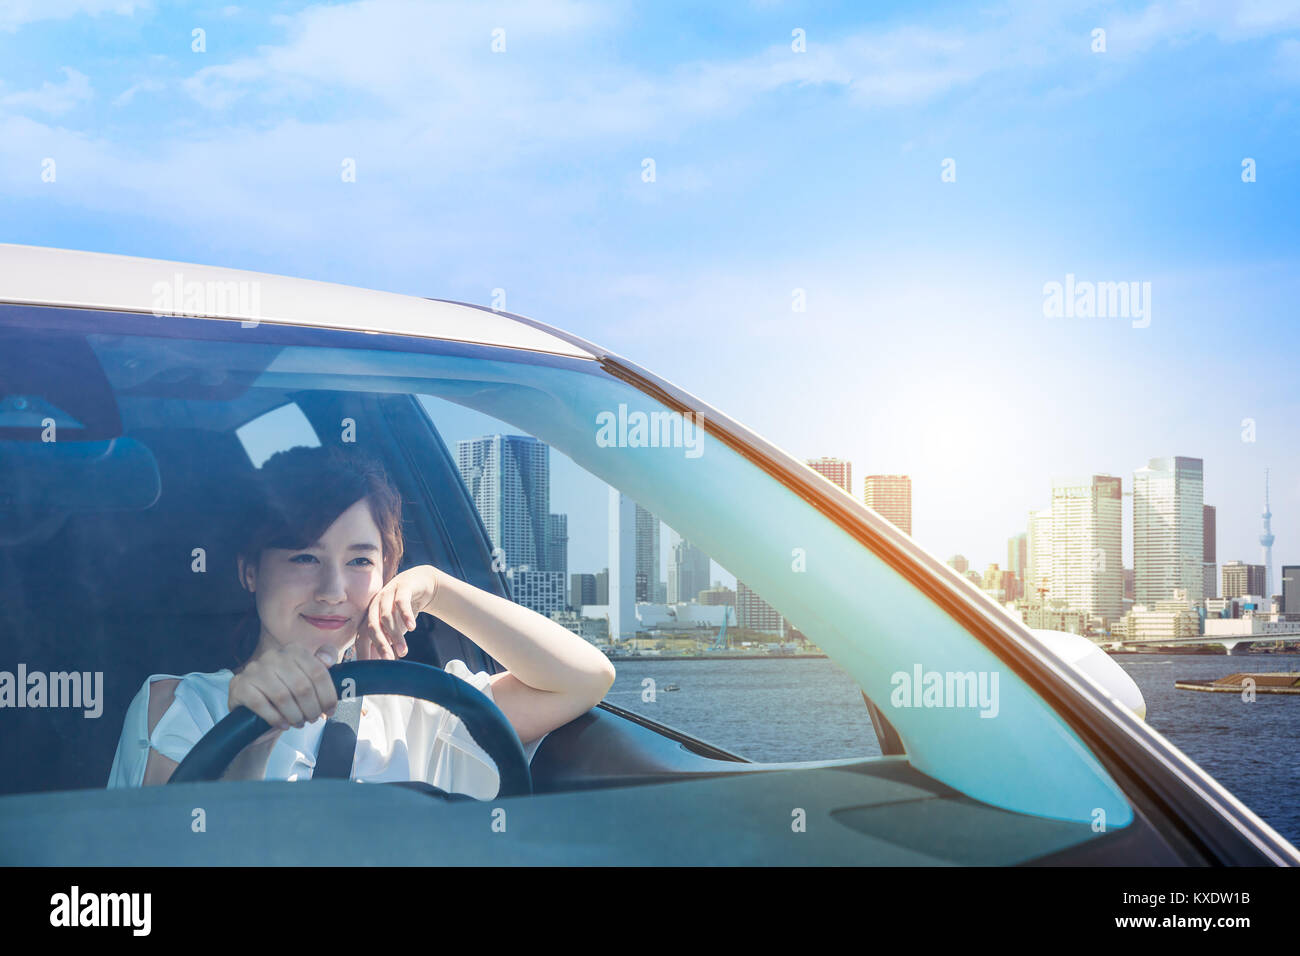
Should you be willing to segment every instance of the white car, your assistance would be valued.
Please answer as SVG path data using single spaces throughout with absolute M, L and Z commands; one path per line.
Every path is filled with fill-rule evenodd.
M 339 863 L 340 841 L 319 839 L 326 828 L 349 827 L 349 864 L 1015 864 L 1296 865 L 1297 850 L 1103 687 L 906 535 L 819 474 L 717 410 L 623 358 L 556 328 L 486 308 L 227 269 L 0 244 L 0 668 L 23 666 L 25 674 L 103 674 L 97 717 L 64 699 L 0 696 L 0 863 L 45 865 Z M 425 786 L 355 786 L 346 781 L 216 781 L 228 761 L 267 726 L 242 707 L 211 729 L 166 786 L 105 789 L 126 706 L 149 674 L 209 672 L 229 665 L 228 635 L 250 602 L 231 571 L 242 481 L 275 449 L 356 440 L 381 457 L 404 500 L 408 563 L 428 563 L 500 595 L 517 585 L 494 558 L 494 538 L 440 429 L 467 409 L 562 454 L 607 493 L 591 496 L 589 526 L 625 520 L 634 501 L 705 552 L 827 654 L 855 683 L 878 740 L 856 757 L 788 763 L 758 763 L 608 700 L 545 737 L 529 762 L 501 712 L 485 695 L 454 688 L 442 668 L 453 658 L 492 672 L 502 669 L 466 636 L 423 614 L 405 661 L 346 663 L 360 693 L 405 693 L 440 703 L 458 714 L 501 772 L 496 805 L 511 808 L 508 837 L 483 824 L 483 803 Z M 636 628 L 625 552 L 608 613 L 613 639 Z M 224 820 L 221 839 L 188 839 L 193 807 Z M 524 501 L 534 527 L 545 499 Z

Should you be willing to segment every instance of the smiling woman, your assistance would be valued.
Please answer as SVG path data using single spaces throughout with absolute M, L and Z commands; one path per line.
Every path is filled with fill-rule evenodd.
M 472 675 L 462 661 L 451 660 L 446 668 L 498 702 L 525 744 L 529 760 L 546 733 L 594 705 L 607 687 L 585 679 L 586 670 L 613 677 L 612 666 L 594 649 L 554 623 L 475 588 L 459 589 L 431 566 L 418 566 L 396 574 L 404 552 L 400 498 L 375 460 L 337 447 L 297 447 L 274 454 L 258 472 L 251 533 L 236 557 L 240 583 L 257 601 L 237 638 L 252 648 L 242 666 L 213 674 L 151 675 L 129 708 L 108 785 L 165 784 L 196 742 L 232 709 L 245 706 L 272 725 L 227 767 L 224 779 L 303 779 L 313 774 L 326 718 L 333 716 L 339 699 L 327 669 L 348 654 L 363 660 L 403 658 L 419 612 L 437 610 L 440 615 L 473 619 L 471 633 L 489 635 L 489 644 L 499 644 L 502 631 L 514 630 L 516 645 L 528 644 L 533 633 L 550 646 L 526 660 L 507 651 L 499 656 L 547 672 L 550 690 L 529 686 L 508 671 L 491 678 L 485 671 Z M 362 699 L 351 777 L 363 781 L 423 781 L 442 790 L 489 798 L 497 792 L 496 765 L 455 716 L 431 701 L 387 696 Z
M 292 635 L 302 632 L 302 641 L 319 643 L 322 631 L 334 631 L 344 647 L 351 644 L 367 599 L 395 576 L 404 552 L 400 499 L 376 461 L 342 449 L 297 447 L 274 454 L 258 471 L 257 513 L 248 539 L 237 556 L 240 585 L 256 596 L 257 606 L 238 638 L 245 643 L 235 649 L 240 661 L 271 638 L 281 643 L 294 642 Z M 346 555 L 343 576 L 336 581 L 320 581 L 326 529 L 342 535 Z M 319 588 L 338 588 L 328 607 L 316 601 Z

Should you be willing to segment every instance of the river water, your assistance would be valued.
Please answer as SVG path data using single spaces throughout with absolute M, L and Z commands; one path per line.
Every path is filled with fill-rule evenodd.
M 830 659 L 664 660 L 616 659 L 617 678 L 607 697 L 608 701 L 752 760 L 766 762 L 812 760 L 879 755 L 880 751 L 857 684 Z M 1244 703 L 1239 695 L 1176 690 L 1176 678 L 1211 679 L 1238 671 L 1300 671 L 1300 655 L 1284 655 L 1125 655 L 1114 658 L 1139 685 L 1147 705 L 1147 722 L 1291 842 L 1300 847 L 1300 758 L 1296 742 L 1300 732 L 1300 696 L 1259 694 L 1253 703 Z M 643 700 L 643 678 L 656 681 L 654 701 Z M 676 683 L 680 690 L 663 691 L 665 685 Z

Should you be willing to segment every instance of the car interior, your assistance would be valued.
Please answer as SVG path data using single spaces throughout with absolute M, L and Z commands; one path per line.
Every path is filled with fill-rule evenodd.
M 112 435 L 118 452 L 89 467 L 77 462 L 78 442 L 64 442 L 56 461 L 33 471 L 31 434 L 3 442 L 6 471 L 29 474 L 29 484 L 76 483 L 80 490 L 48 492 L 51 521 L 26 521 L 14 501 L 0 528 L 0 630 L 16 661 L 40 662 L 45 671 L 103 671 L 103 715 L 87 721 L 77 709 L 15 710 L 10 716 L 14 732 L 0 737 L 0 760 L 16 771 L 0 779 L 0 793 L 103 787 L 108 775 L 126 707 L 149 675 L 206 672 L 234 666 L 234 634 L 253 608 L 252 596 L 239 587 L 234 573 L 237 538 L 255 465 L 239 433 L 246 424 L 289 407 L 298 410 L 317 436 L 337 433 L 337 423 L 348 417 L 382 457 L 403 498 L 405 554 L 402 568 L 432 562 L 485 590 L 508 596 L 508 578 L 493 569 L 487 534 L 448 449 L 414 395 L 323 392 L 279 393 L 224 380 L 207 385 L 158 370 L 136 370 L 132 380 L 114 364 L 111 344 L 93 353 L 82 337 L 62 333 L 26 338 L 7 354 L 15 372 L 7 392 L 41 399 L 57 420 L 80 423 L 90 436 Z M 667 773 L 708 773 L 745 759 L 610 704 L 604 704 L 579 720 L 571 733 L 553 732 L 533 760 L 534 790 L 626 783 Z M 458 631 L 424 613 L 410 637 L 407 659 L 439 667 L 456 657 L 475 671 L 499 672 L 503 668 Z M 582 757 L 584 749 L 603 755 L 599 763 Z M 104 500 L 89 499 L 88 488 L 99 489 Z

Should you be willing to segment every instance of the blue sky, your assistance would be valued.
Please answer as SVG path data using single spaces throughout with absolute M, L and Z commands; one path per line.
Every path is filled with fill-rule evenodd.
M 1299 238 L 1300 2 L 866 4 L 728 3 L 702 13 L 694 4 L 495 3 L 171 4 L 107 0 L 20 0 L 0 7 L 0 240 L 216 264 L 482 303 L 503 287 L 508 308 L 600 342 L 716 405 L 798 456 L 835 455 L 853 460 L 856 494 L 866 472 L 914 475 L 914 537 L 942 558 L 959 550 L 980 566 L 1005 559 L 1005 540 L 1048 501 L 1054 475 L 1131 472 L 1156 455 L 1204 457 L 1207 502 L 1219 506 L 1220 558 L 1255 560 L 1264 467 L 1272 468 L 1276 562 L 1300 562 Z M 1042 287 L 1070 273 L 1082 280 L 1151 282 L 1150 326 L 1136 329 L 1127 318 L 1047 318 Z M 1242 182 L 1243 159 L 1255 160 L 1256 182 Z M 41 181 L 44 159 L 55 159 L 56 181 Z M 342 182 L 343 160 L 355 160 L 356 182 Z M 793 289 L 805 289 L 806 312 L 792 310 Z M 1105 29 L 1105 52 L 1093 52 L 1093 29 Z M 1243 419 L 1255 421 L 1255 442 L 1242 441 Z M 505 51 L 490 49 L 496 28 L 505 30 Z

